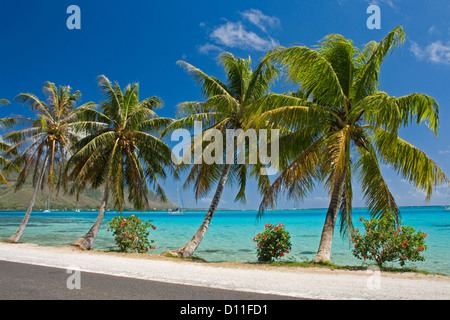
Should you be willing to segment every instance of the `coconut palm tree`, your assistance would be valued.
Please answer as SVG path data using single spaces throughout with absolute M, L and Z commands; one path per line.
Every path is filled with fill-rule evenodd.
M 288 78 L 295 84 L 300 84 L 300 90 L 293 94 L 271 94 L 258 105 L 259 121 L 265 120 L 274 125 L 281 125 L 291 128 L 293 137 L 299 134 L 308 138 L 292 147 L 290 163 L 266 192 L 260 206 L 260 212 L 273 205 L 275 197 L 282 191 L 287 191 L 289 196 L 303 197 L 313 188 L 317 180 L 325 181 L 330 197 L 330 201 L 315 262 L 326 262 L 330 260 L 332 239 L 337 217 L 340 211 L 342 233 L 352 232 L 352 178 L 356 173 L 359 178 L 366 203 L 372 215 L 376 217 L 393 213 L 398 219 L 400 212 L 381 171 L 379 161 L 394 168 L 405 179 L 427 193 L 428 200 L 435 186 L 450 182 L 443 171 L 422 151 L 398 136 L 398 129 L 412 123 L 419 124 L 423 122 L 437 135 L 439 119 L 439 107 L 434 99 L 422 93 L 414 93 L 400 97 L 393 97 L 379 90 L 379 79 L 380 67 L 387 54 L 404 41 L 405 35 L 402 27 L 397 27 L 379 42 L 370 42 L 361 50 L 355 47 L 352 41 L 335 34 L 328 35 L 314 48 L 299 46 L 288 48 L 279 48 L 268 53 L 266 60 L 284 65 Z
M 63 169 L 72 144 L 79 138 L 75 129 L 78 122 L 77 115 L 80 110 L 92 108 L 93 104 L 89 102 L 75 109 L 75 105 L 82 95 L 79 91 L 72 93 L 70 86 L 61 86 L 57 88 L 53 82 L 46 82 L 42 90 L 47 98 L 47 103 L 30 93 L 21 93 L 15 99 L 18 103 L 27 104 L 36 115 L 36 119 L 23 116 L 13 116 L 3 119 L 9 123 L 23 126 L 17 130 L 6 133 L 3 138 L 12 144 L 8 151 L 9 154 L 16 154 L 10 165 L 21 169 L 15 187 L 16 192 L 21 188 L 31 173 L 34 190 L 29 206 L 17 231 L 7 240 L 11 242 L 18 242 L 25 228 L 31 214 L 39 190 L 46 183 L 52 191 L 55 187 L 59 191 Z
M 75 147 L 76 151 L 69 161 L 68 170 L 68 179 L 72 183 L 71 192 L 79 191 L 89 186 L 96 188 L 103 187 L 103 197 L 96 220 L 88 232 L 72 244 L 84 250 L 90 249 L 101 225 L 110 195 L 112 195 L 114 202 L 114 207 L 122 213 L 126 188 L 128 193 L 128 199 L 138 211 L 148 207 L 148 200 L 149 182 L 154 188 L 161 199 L 166 200 L 166 195 L 159 182 L 159 178 L 166 179 L 165 166 L 171 166 L 171 149 L 154 134 L 159 133 L 173 120 L 166 118 L 158 117 L 154 109 L 162 105 L 161 99 L 155 96 L 139 101 L 139 87 L 137 83 L 128 85 L 123 92 L 118 83 L 111 83 L 109 79 L 102 75 L 97 79 L 102 92 L 107 99 L 100 104 L 100 110 L 87 110 L 83 115 L 84 119 L 89 124 L 85 126 L 85 137 L 79 141 Z
M 251 58 L 243 59 L 234 57 L 231 53 L 222 53 L 218 58 L 227 75 L 227 84 L 223 83 L 215 77 L 208 75 L 201 70 L 182 60 L 177 63 L 187 70 L 201 87 L 201 91 L 206 98 L 205 102 L 187 102 L 180 104 L 179 115 L 182 117 L 175 121 L 167 128 L 166 132 L 178 129 L 195 129 L 196 122 L 201 124 L 203 130 L 198 136 L 194 136 L 190 152 L 186 153 L 187 157 L 196 156 L 195 151 L 198 146 L 201 150 L 201 154 L 194 161 L 184 185 L 185 189 L 194 183 L 196 199 L 207 195 L 216 183 L 216 190 L 204 220 L 193 237 L 182 247 L 169 253 L 184 257 L 190 257 L 197 248 L 206 233 L 218 205 L 226 183 L 236 179 L 240 187 L 235 200 L 245 202 L 245 192 L 246 178 L 249 173 L 246 163 L 236 161 L 236 157 L 227 160 L 226 154 L 237 155 L 235 142 L 233 145 L 233 152 L 219 152 L 226 150 L 227 130 L 239 130 L 243 133 L 249 116 L 248 111 L 249 106 L 268 92 L 270 83 L 278 76 L 278 70 L 266 62 L 259 64 L 255 70 L 251 70 Z M 260 185 L 268 182 L 267 176 L 260 176 Z M 203 161 L 206 155 L 210 156 L 213 154 L 214 161 Z M 212 146 L 223 142 L 222 147 L 217 150 Z M 219 137 L 214 135 L 219 131 L 222 138 L 219 143 Z M 259 160 L 254 168 L 258 168 Z M 239 138 L 235 137 L 235 141 Z

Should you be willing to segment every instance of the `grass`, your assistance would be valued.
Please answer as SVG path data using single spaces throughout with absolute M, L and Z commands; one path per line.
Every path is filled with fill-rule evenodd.
M 379 267 L 375 264 L 364 264 L 360 266 L 340 265 L 335 264 L 331 262 L 324 262 L 316 263 L 312 261 L 296 261 L 294 258 L 289 260 L 282 261 L 264 262 L 242 262 L 243 264 L 254 265 L 266 265 L 276 267 L 309 268 L 322 268 L 332 270 L 364 271 L 374 266 Z M 394 273 L 417 273 L 427 275 L 434 275 L 449 276 L 446 274 L 434 272 L 431 272 L 410 267 L 388 267 L 384 266 L 380 268 L 380 271 Z M 183 257 L 169 253 L 170 252 L 166 252 L 160 255 L 169 258 L 180 259 L 186 261 L 198 262 L 205 263 L 210 263 L 202 258 L 195 256 L 187 257 Z
M 315 263 L 311 261 L 302 261 L 302 262 L 290 260 L 288 261 L 280 261 L 265 263 L 273 266 L 286 267 L 316 268 L 324 268 L 332 270 L 336 269 L 341 270 L 349 270 L 353 271 L 358 270 L 367 270 L 371 267 L 375 266 L 378 267 L 377 265 L 373 264 L 367 264 L 359 266 L 345 266 L 339 265 L 329 262 Z M 434 273 L 409 267 L 386 267 L 384 266 L 380 268 L 380 272 L 381 271 L 393 273 L 405 273 L 409 272 L 414 273 L 418 273 L 428 275 L 432 274 L 437 275 L 447 276 L 446 274 L 438 273 Z
M 188 261 L 200 262 L 204 262 L 207 263 L 207 261 L 197 256 L 185 257 L 180 256 L 171 254 L 172 253 L 166 252 L 160 255 L 170 258 L 180 259 Z

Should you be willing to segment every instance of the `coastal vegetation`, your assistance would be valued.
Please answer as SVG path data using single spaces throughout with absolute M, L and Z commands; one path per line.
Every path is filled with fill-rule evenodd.
M 21 104 L 28 104 L 36 117 L 32 118 L 21 115 L 13 115 L 1 121 L 20 126 L 17 130 L 10 131 L 2 136 L 5 141 L 12 144 L 6 153 L 14 155 L 13 159 L 7 166 L 21 170 L 15 185 L 16 190 L 21 189 L 30 174 L 34 190 L 24 217 L 16 232 L 7 240 L 11 242 L 18 242 L 26 226 L 34 206 L 38 192 L 45 183 L 52 191 L 61 187 L 64 169 L 73 144 L 79 137 L 76 132 L 78 121 L 77 114 L 86 109 L 92 109 L 95 105 L 91 102 L 75 108 L 75 104 L 81 97 L 81 93 L 77 91 L 71 94 L 71 86 L 63 86 L 57 87 L 53 82 L 46 82 L 43 89 L 47 102 L 41 100 L 32 93 L 21 93 L 14 99 Z
M 390 32 L 379 42 L 371 41 L 361 50 L 350 40 L 336 34 L 331 34 L 322 39 L 315 48 L 300 46 L 289 48 L 278 48 L 268 53 L 265 60 L 281 64 L 286 71 L 287 77 L 293 84 L 300 85 L 298 91 L 290 94 L 271 94 L 257 103 L 259 116 L 253 122 L 268 122 L 273 126 L 282 126 L 290 128 L 292 137 L 298 143 L 288 144 L 292 152 L 284 152 L 288 165 L 265 193 L 259 211 L 276 204 L 274 200 L 280 192 L 287 191 L 289 197 L 303 198 L 313 189 L 318 181 L 324 182 L 330 196 L 330 201 L 315 262 L 330 262 L 332 240 L 338 215 L 340 215 L 340 231 L 349 235 L 353 232 L 352 211 L 353 177 L 358 177 L 367 207 L 373 217 L 381 218 L 393 215 L 396 222 L 399 218 L 400 212 L 380 169 L 380 162 L 392 167 L 406 180 L 425 193 L 430 198 L 434 187 L 449 183 L 447 176 L 424 152 L 398 136 L 399 128 L 413 124 L 425 123 L 437 136 L 439 124 L 439 106 L 433 98 L 421 93 L 414 93 L 400 97 L 393 97 L 379 90 L 380 67 L 386 56 L 404 41 L 405 34 L 401 25 Z
M 151 227 L 154 231 L 157 228 L 149 221 L 142 221 L 137 215 L 125 216 L 127 217 L 119 216 L 114 217 L 108 224 L 110 228 L 107 229 L 108 232 L 112 232 L 114 235 L 114 239 L 121 252 L 130 252 L 145 253 L 150 250 L 154 250 L 155 246 L 153 245 L 154 241 L 149 239 L 149 230 Z
M 292 246 L 290 240 L 290 236 L 289 232 L 285 228 L 285 227 L 281 222 L 277 225 L 269 223 L 265 225 L 264 231 L 256 235 L 253 240 L 257 245 L 257 253 L 258 261 L 263 262 L 271 262 L 279 258 L 283 257 L 285 254 L 290 252 Z
M 194 136 L 191 148 L 194 150 L 200 146 L 202 154 L 210 152 L 211 145 L 215 142 L 215 137 L 211 135 L 212 129 L 216 129 L 224 137 L 221 141 L 226 141 L 227 130 L 231 129 L 245 131 L 248 121 L 252 116 L 250 106 L 269 92 L 270 84 L 279 76 L 279 70 L 264 60 L 253 71 L 251 67 L 251 58 L 243 59 L 234 57 L 231 53 L 222 53 L 218 58 L 227 76 L 227 82 L 223 83 L 218 79 L 183 61 L 178 63 L 186 68 L 193 78 L 201 87 L 201 92 L 207 99 L 202 102 L 184 102 L 179 105 L 179 118 L 167 127 L 165 133 L 177 129 L 194 129 L 195 121 L 200 122 L 205 129 L 201 132 L 202 138 L 198 139 Z M 225 184 L 234 180 L 238 182 L 239 189 L 234 201 L 245 201 L 245 187 L 250 170 L 247 164 L 236 161 L 238 151 L 234 142 L 231 147 L 226 144 L 221 148 L 224 154 L 213 154 L 219 160 L 212 163 L 195 159 L 184 185 L 187 189 L 193 183 L 195 199 L 205 196 L 217 182 L 216 190 L 206 215 L 198 230 L 189 242 L 179 249 L 171 251 L 170 254 L 188 257 L 194 253 L 204 236 L 210 224 L 219 203 Z M 232 148 L 233 160 L 230 164 L 226 158 L 228 148 Z M 268 177 L 264 175 L 259 175 L 260 184 L 269 184 Z M 255 164 L 256 171 L 262 166 Z M 235 136 L 234 141 L 238 140 L 240 136 Z M 186 168 L 183 164 L 180 168 Z
M 40 211 L 48 210 L 53 211 L 98 211 L 100 200 L 103 194 L 103 188 L 95 189 L 87 188 L 77 194 L 66 193 L 62 190 L 52 193 L 48 187 L 44 185 L 37 195 L 33 210 Z M 11 173 L 6 178 L 7 184 L 0 184 L 0 211 L 21 211 L 26 212 L 28 205 L 23 199 L 31 199 L 34 189 L 30 178 L 26 181 L 20 190 L 15 191 L 15 185 L 17 178 L 17 173 Z M 166 210 L 176 208 L 176 204 L 169 200 L 164 202 L 150 189 L 147 196 L 150 210 Z M 123 206 L 124 211 L 133 211 L 135 206 L 127 200 L 127 190 L 125 190 L 125 200 Z M 111 201 L 107 206 L 107 211 L 115 211 L 114 205 Z
M 425 259 L 422 255 L 427 248 L 425 241 L 427 233 L 416 230 L 410 226 L 405 226 L 398 222 L 397 230 L 393 231 L 394 222 L 392 216 L 385 216 L 379 219 L 374 219 L 368 220 L 361 217 L 359 220 L 363 222 L 365 229 L 365 233 L 360 233 L 359 228 L 355 229 L 352 235 L 351 241 L 354 245 L 352 252 L 354 256 L 365 261 L 374 260 L 380 268 L 386 262 L 397 262 L 403 267 L 407 261 L 424 261 Z
M 152 184 L 157 195 L 164 201 L 166 197 L 165 193 L 158 180 L 166 178 L 166 168 L 172 168 L 171 159 L 171 151 L 167 144 L 161 141 L 157 136 L 172 120 L 168 118 L 158 117 L 154 110 L 162 105 L 162 100 L 155 96 L 139 101 L 139 87 L 137 83 L 128 85 L 125 90 L 121 89 L 118 83 L 113 83 L 102 74 L 98 78 L 100 88 L 106 99 L 100 104 L 100 110 L 95 109 L 84 110 L 81 116 L 81 125 L 78 129 L 84 131 L 85 135 L 75 146 L 76 151 L 70 159 L 66 168 L 68 179 L 71 183 L 71 192 L 78 192 L 89 186 L 95 189 L 103 187 L 103 194 L 97 218 L 89 231 L 72 244 L 86 250 L 90 249 L 96 237 L 104 216 L 110 195 L 112 195 L 115 209 L 122 213 L 126 186 L 128 190 L 128 200 L 136 210 L 148 209 L 148 185 Z
M 425 124 L 437 137 L 439 124 L 439 105 L 433 98 L 420 92 L 393 98 L 379 88 L 380 68 L 385 58 L 405 40 L 403 27 L 397 27 L 379 42 L 371 41 L 361 50 L 350 40 L 336 34 L 328 35 L 314 47 L 298 46 L 271 50 L 253 70 L 251 59 L 237 58 L 230 53 L 222 53 L 218 59 L 226 74 L 225 82 L 184 61 L 178 62 L 193 78 L 206 100 L 180 103 L 176 119 L 159 117 L 155 110 L 163 105 L 162 99 L 156 96 L 140 100 L 138 83 L 129 84 L 123 89 L 103 75 L 98 77 L 98 84 L 106 100 L 99 103 L 89 102 L 77 107 L 81 92 L 72 93 L 69 86 L 58 87 L 49 81 L 44 86 L 47 103 L 32 94 L 22 93 L 15 98 L 17 102 L 29 105 L 36 117 L 12 116 L 1 119 L 0 124 L 8 130 L 14 126 L 18 129 L 6 131 L 0 144 L 0 164 L 5 174 L 15 170 L 19 171 L 14 190 L 19 190 L 29 182 L 33 187 L 25 215 L 16 233 L 8 239 L 12 242 L 19 241 L 35 205 L 39 190 L 46 188 L 51 192 L 61 189 L 77 198 L 90 189 L 98 193 L 98 215 L 90 230 L 72 244 L 86 251 L 92 247 L 109 205 L 121 213 L 129 203 L 134 210 L 149 210 L 150 206 L 149 195 L 152 189 L 160 201 L 168 201 L 160 182 L 170 176 L 177 180 L 184 169 L 188 171 L 185 188 L 192 187 L 196 200 L 215 190 L 211 203 L 202 223 L 189 242 L 180 248 L 166 254 L 173 256 L 190 257 L 200 244 L 216 211 L 226 184 L 237 183 L 238 189 L 235 201 L 245 202 L 247 179 L 255 179 L 262 198 L 259 214 L 276 205 L 275 200 L 282 193 L 287 193 L 287 197 L 301 200 L 321 182 L 329 192 L 330 200 L 314 264 L 329 264 L 331 257 L 331 244 L 338 215 L 342 234 L 363 241 L 354 231 L 352 218 L 353 178 L 358 177 L 372 221 L 389 221 L 386 232 L 394 233 L 400 225 L 400 211 L 381 172 L 380 163 L 388 165 L 430 198 L 435 187 L 449 183 L 447 176 L 424 152 L 398 136 L 399 129 L 412 124 Z M 217 142 L 212 132 L 219 132 L 224 138 L 230 128 L 244 133 L 250 129 L 280 129 L 278 176 L 271 182 L 261 161 L 251 165 L 238 162 L 236 145 L 223 145 L 221 154 L 211 146 Z M 201 139 L 193 138 L 191 149 L 201 148 L 201 158 L 206 153 L 217 161 L 212 163 L 193 160 L 191 165 L 174 165 L 172 151 L 163 139 L 176 129 L 195 130 L 196 123 L 202 123 Z M 146 230 L 152 224 L 140 224 L 136 217 L 118 217 L 109 224 L 117 236 L 126 234 L 129 240 L 117 238 L 121 250 L 144 252 L 149 248 Z M 283 226 L 266 226 L 265 235 L 254 238 L 258 245 L 260 261 L 269 261 L 290 250 L 289 235 Z M 291 83 L 298 87 L 295 92 L 271 93 L 270 86 L 284 73 Z M 138 233 L 120 228 L 132 220 Z M 231 164 L 226 159 L 227 148 L 233 148 L 234 159 Z M 251 151 L 248 147 L 243 153 L 247 158 Z M 1 181 L 6 182 L 6 178 L 0 174 Z

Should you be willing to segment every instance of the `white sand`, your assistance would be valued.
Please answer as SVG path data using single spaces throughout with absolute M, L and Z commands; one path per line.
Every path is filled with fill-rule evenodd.
M 278 267 L 245 264 L 241 263 L 195 263 L 176 259 L 150 255 L 126 254 L 120 254 L 92 251 L 82 251 L 69 247 L 42 247 L 30 244 L 12 244 L 0 242 L 0 260 L 25 263 L 69 269 L 77 268 L 83 271 L 127 277 L 225 289 L 284 295 L 305 298 L 328 299 L 437 299 L 450 300 L 450 277 L 444 276 L 415 274 L 411 273 L 395 274 L 382 272 L 333 270 L 316 268 Z

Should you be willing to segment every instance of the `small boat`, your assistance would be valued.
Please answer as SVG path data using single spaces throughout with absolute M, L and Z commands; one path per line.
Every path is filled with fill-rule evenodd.
M 181 203 L 181 207 L 178 207 L 174 209 L 169 209 L 168 211 L 169 215 L 183 215 L 184 213 L 184 211 L 183 206 L 184 208 L 183 200 L 181 194 L 180 187 L 179 189 L 179 185 L 177 182 L 177 192 L 178 190 L 177 197 L 177 204 Z
M 179 208 L 175 208 L 177 209 L 169 209 L 168 211 L 169 215 L 182 215 L 184 214 L 184 210 Z
M 49 204 L 50 196 L 49 196 L 46 202 L 47 208 L 42 212 L 46 213 L 50 213 L 51 212 Z

